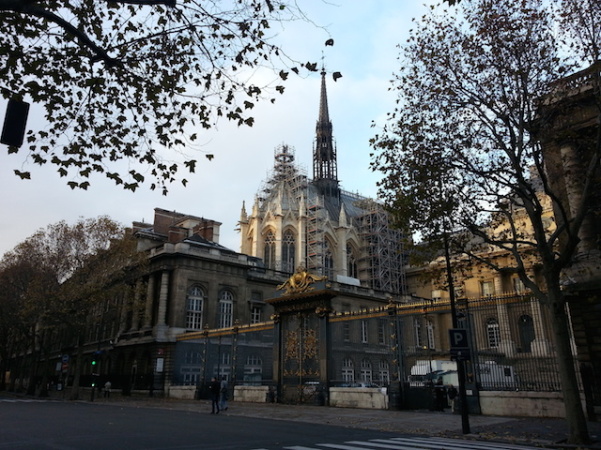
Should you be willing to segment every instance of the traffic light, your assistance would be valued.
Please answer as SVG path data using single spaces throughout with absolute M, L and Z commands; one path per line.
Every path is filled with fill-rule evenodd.
M 91 363 L 91 369 L 92 381 L 91 386 L 94 387 L 95 387 L 95 379 L 97 366 L 98 360 L 97 362 L 97 357 L 95 354 L 92 358 Z
M 11 146 L 20 147 L 23 143 L 29 109 L 29 103 L 14 99 L 9 99 L 6 112 L 3 128 L 0 137 L 0 143 Z

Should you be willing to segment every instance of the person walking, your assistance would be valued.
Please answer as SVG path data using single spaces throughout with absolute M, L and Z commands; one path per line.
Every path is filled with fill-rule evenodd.
M 220 385 L 220 410 L 224 411 L 228 409 L 227 401 L 228 397 L 228 383 L 225 374 L 222 378 Z
M 209 385 L 209 390 L 212 404 L 211 402 L 212 409 L 211 414 L 219 414 L 219 404 L 220 388 L 220 384 L 218 380 L 213 376 Z
M 440 411 L 444 411 L 446 391 L 443 381 L 442 377 L 439 377 L 436 384 L 434 388 L 435 390 L 435 410 Z
M 111 383 L 108 379 L 104 385 L 104 396 L 105 398 L 109 398 L 110 397 L 111 389 L 112 384 Z

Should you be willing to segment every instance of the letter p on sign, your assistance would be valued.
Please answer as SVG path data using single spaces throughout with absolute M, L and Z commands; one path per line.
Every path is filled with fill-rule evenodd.
M 449 329 L 449 337 L 451 349 L 467 349 L 468 347 L 467 330 L 463 329 Z

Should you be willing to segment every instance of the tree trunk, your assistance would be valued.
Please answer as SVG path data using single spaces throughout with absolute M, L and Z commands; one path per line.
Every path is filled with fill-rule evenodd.
M 83 361 L 83 349 L 81 343 L 81 339 L 78 337 L 77 354 L 74 371 L 74 375 L 70 399 L 73 400 L 78 400 L 79 396 L 80 378 Z
M 35 395 L 36 391 L 36 383 L 37 371 L 38 367 L 39 353 L 37 349 L 35 332 L 32 337 L 32 349 L 30 357 L 31 363 L 28 383 L 26 391 L 27 395 Z
M 586 444 L 590 441 L 586 419 L 581 402 L 574 362 L 575 355 L 572 354 L 569 325 L 564 298 L 559 287 L 549 291 L 549 296 L 556 349 L 558 361 L 558 366 L 564 403 L 567 424 L 569 431 L 569 444 Z

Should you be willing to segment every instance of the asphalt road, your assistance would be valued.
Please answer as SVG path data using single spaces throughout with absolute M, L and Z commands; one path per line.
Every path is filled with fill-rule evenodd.
M 325 442 L 340 443 L 351 440 L 360 441 L 396 437 L 400 434 L 368 430 L 352 429 L 343 427 L 236 416 L 230 416 L 226 414 L 212 415 L 206 412 L 197 412 L 76 402 L 38 401 L 17 401 L 13 402 L 0 402 L 0 449 L 33 449 L 37 450 L 54 449 L 125 449 L 129 450 L 144 449 L 201 449 L 205 450 L 220 449 L 280 449 L 286 447 L 310 446 Z

